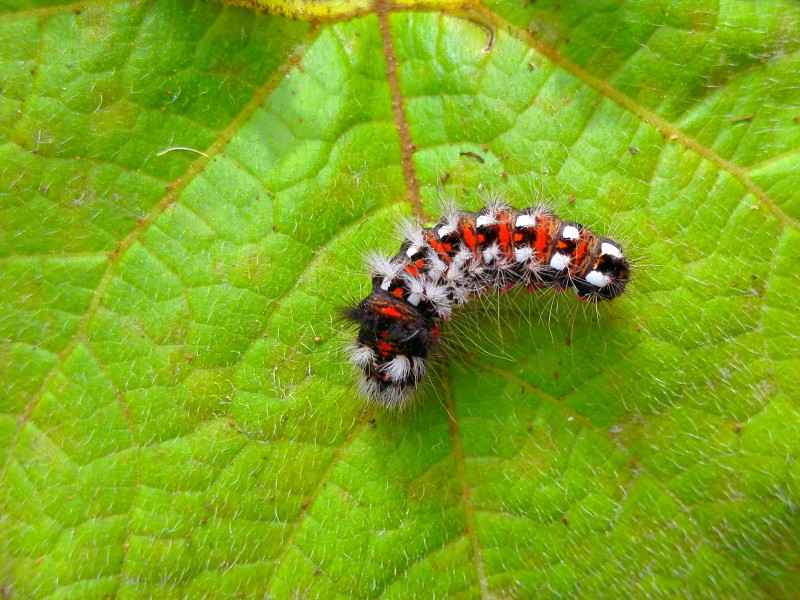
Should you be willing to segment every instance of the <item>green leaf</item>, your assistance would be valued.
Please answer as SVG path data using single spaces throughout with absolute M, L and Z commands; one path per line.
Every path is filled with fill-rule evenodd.
M 10 598 L 185 597 L 644 597 L 791 598 L 800 586 L 800 364 L 799 305 L 800 7 L 792 0 L 611 2 L 361 3 L 264 1 L 272 16 L 217 3 L 162 0 L 117 3 L 17 0 L 3 4 L 0 20 L 0 589 Z M 506 192 L 518 207 L 546 199 L 563 215 L 619 237 L 638 262 L 626 295 L 594 316 L 565 295 L 513 293 L 476 302 L 445 327 L 446 344 L 430 384 L 411 411 L 395 416 L 364 406 L 340 349 L 355 334 L 337 319 L 338 308 L 370 290 L 359 262 L 365 249 L 397 250 L 392 228 L 401 215 L 436 216 L 440 185 L 466 208 L 479 206 L 478 186 Z

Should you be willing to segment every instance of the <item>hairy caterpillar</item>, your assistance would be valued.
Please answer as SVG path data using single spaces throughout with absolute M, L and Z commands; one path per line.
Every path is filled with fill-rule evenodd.
M 424 376 L 429 355 L 439 339 L 438 321 L 449 319 L 453 308 L 467 303 L 471 296 L 481 294 L 493 288 L 503 291 L 518 285 L 531 290 L 547 287 L 560 291 L 572 289 L 581 300 L 595 303 L 613 299 L 623 293 L 630 276 L 630 266 L 617 242 L 594 233 L 576 222 L 564 221 L 547 208 L 539 206 L 518 210 L 499 202 L 491 202 L 478 212 L 449 210 L 435 226 L 425 229 L 410 221 L 402 229 L 403 240 L 399 253 L 392 257 L 371 253 L 368 262 L 372 275 L 372 293 L 355 306 L 346 309 L 345 316 L 360 326 L 356 342 L 348 347 L 350 361 L 362 370 L 359 389 L 367 398 L 389 408 L 402 408 Z

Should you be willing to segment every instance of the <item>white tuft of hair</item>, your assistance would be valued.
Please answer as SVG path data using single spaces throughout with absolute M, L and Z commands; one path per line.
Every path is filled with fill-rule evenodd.
M 374 364 L 377 357 L 374 351 L 367 346 L 357 343 L 347 345 L 345 349 L 349 356 L 349 361 L 363 369 L 364 368 Z
M 488 188 L 478 189 L 478 195 L 485 207 L 493 213 L 499 210 L 507 210 L 511 208 L 507 201 L 506 194 L 502 191 Z
M 412 362 L 407 356 L 400 354 L 384 364 L 380 367 L 381 372 L 385 373 L 393 382 L 405 382 L 412 373 Z
M 411 245 L 420 248 L 420 249 L 426 245 L 426 241 L 423 233 L 424 229 L 421 223 L 415 219 L 405 218 L 399 222 L 397 229 L 397 234 L 401 237 L 404 242 L 410 242 Z
M 365 265 L 372 274 L 391 280 L 396 278 L 403 269 L 405 265 L 400 261 L 396 261 L 391 257 L 377 251 L 369 251 L 364 258 Z

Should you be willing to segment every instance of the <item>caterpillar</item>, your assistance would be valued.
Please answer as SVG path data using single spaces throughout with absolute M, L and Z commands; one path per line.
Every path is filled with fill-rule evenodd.
M 630 277 L 630 266 L 618 242 L 598 235 L 576 222 L 562 220 L 550 209 L 539 205 L 519 210 L 495 200 L 477 212 L 449 210 L 434 227 L 425 228 L 409 221 L 400 229 L 403 241 L 399 251 L 393 258 L 372 252 L 366 259 L 372 275 L 372 293 L 345 311 L 345 317 L 359 326 L 357 338 L 348 348 L 349 360 L 361 370 L 359 389 L 366 398 L 390 409 L 404 407 L 425 375 L 428 357 L 440 339 L 439 322 L 450 318 L 453 308 L 466 304 L 472 296 L 483 294 L 493 288 L 502 291 L 518 286 L 533 290 L 546 287 L 561 291 L 572 289 L 580 300 L 594 303 L 611 300 L 623 293 Z

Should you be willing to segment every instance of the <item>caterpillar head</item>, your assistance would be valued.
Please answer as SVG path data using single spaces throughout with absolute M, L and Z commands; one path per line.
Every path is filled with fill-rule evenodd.
M 405 405 L 425 373 L 427 356 L 437 339 L 438 331 L 433 320 L 423 315 L 411 305 L 387 293 L 380 291 L 372 294 L 345 312 L 346 316 L 360 326 L 356 342 L 349 347 L 350 361 L 361 369 L 362 375 L 359 385 L 360 392 L 369 399 L 387 408 L 401 408 Z

